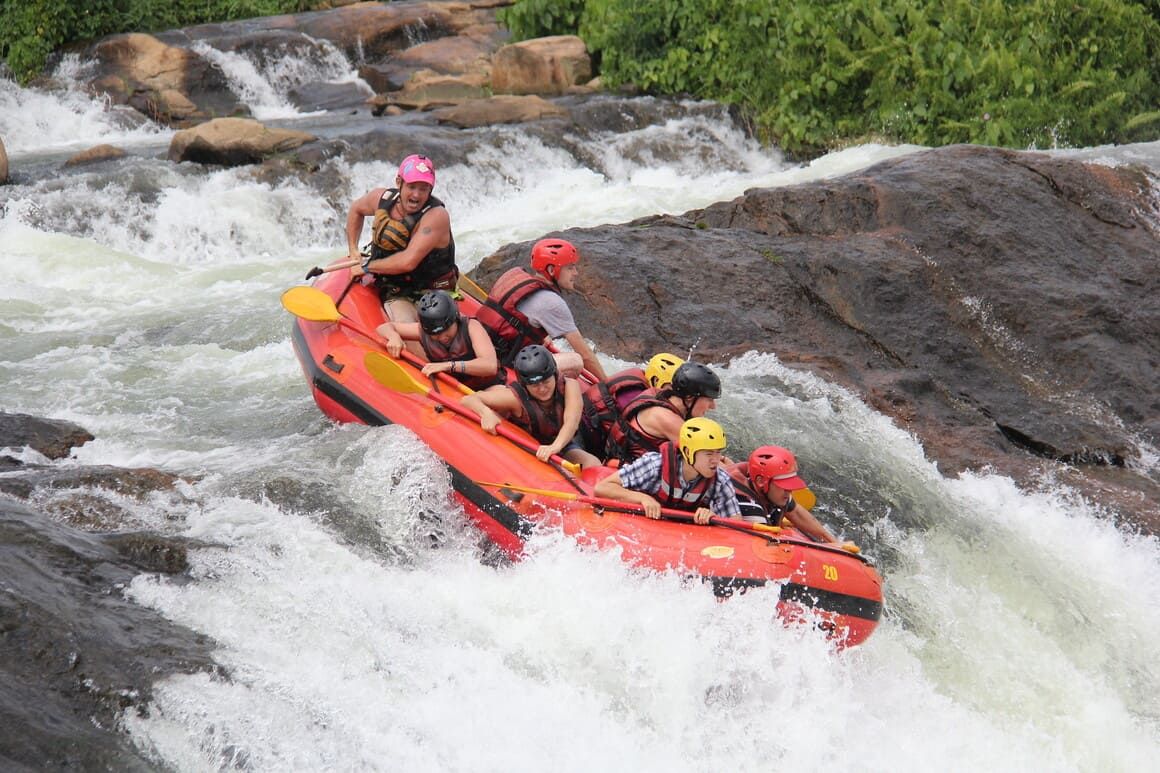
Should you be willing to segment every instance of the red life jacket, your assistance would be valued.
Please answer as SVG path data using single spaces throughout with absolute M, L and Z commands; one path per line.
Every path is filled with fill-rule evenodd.
M 542 444 L 550 444 L 555 441 L 564 420 L 565 392 L 565 377 L 557 376 L 556 389 L 550 404 L 550 412 L 530 395 L 525 386 L 517 381 L 508 384 L 508 388 L 514 392 L 522 404 L 524 411 L 523 415 L 514 421 L 526 430 Z
M 510 366 L 516 355 L 525 345 L 542 343 L 548 334 L 544 328 L 533 325 L 526 316 L 517 310 L 517 305 L 533 293 L 543 291 L 558 293 L 556 286 L 545 278 L 517 267 L 505 272 L 494 284 L 486 300 L 476 313 L 476 317 L 488 331 L 495 345 L 501 364 Z
M 677 444 L 665 441 L 658 450 L 662 461 L 659 488 L 653 495 L 662 506 L 692 512 L 710 503 L 716 481 L 716 474 L 711 479 L 698 475 L 691 484 L 686 484 L 682 474 L 683 461 Z
M 582 420 L 585 426 L 587 448 L 605 449 L 610 426 L 623 421 L 622 412 L 633 400 L 648 388 L 643 371 L 638 368 L 630 368 L 613 375 L 605 381 L 599 381 L 587 387 L 583 395 L 584 404 Z
M 458 328 L 455 335 L 447 345 L 440 343 L 436 338 L 420 328 L 420 342 L 429 362 L 467 361 L 477 358 L 470 339 L 469 322 L 470 318 L 460 315 L 458 322 Z M 504 382 L 499 378 L 498 374 L 480 376 L 457 373 L 450 374 L 476 391 Z
M 686 416 L 666 398 L 674 393 L 668 388 L 660 391 L 653 389 L 647 389 L 630 402 L 621 415 L 622 421 L 613 423 L 608 429 L 608 439 L 605 451 L 606 458 L 618 458 L 623 463 L 629 463 L 646 453 L 658 450 L 666 439 L 655 437 L 641 429 L 636 419 L 637 415 L 646 408 L 659 407 L 672 411 L 684 420 Z

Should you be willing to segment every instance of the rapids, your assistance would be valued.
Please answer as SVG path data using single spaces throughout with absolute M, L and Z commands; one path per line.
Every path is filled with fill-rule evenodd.
M 533 771 L 873 770 L 1127 771 L 1149 769 L 1160 749 L 1160 615 L 1151 593 L 1160 583 L 1160 544 L 1116 529 L 1096 503 L 1047 479 L 1031 493 L 996 475 L 942 476 L 913 438 L 845 391 L 760 353 L 721 363 L 725 394 L 717 413 L 738 449 L 775 441 L 793 448 L 820 499 L 819 517 L 876 559 L 885 579 L 887 614 L 868 644 L 836 656 L 817 634 L 771 625 L 764 590 L 719 605 L 705 588 L 686 587 L 678 577 L 629 572 L 614 555 L 591 553 L 546 533 L 518 565 L 497 565 L 454 505 L 445 469 L 416 438 L 398 427 L 335 426 L 317 411 L 294 357 L 279 294 L 312 267 L 344 254 L 343 212 L 303 183 L 256 183 L 247 169 L 207 169 L 163 161 L 170 132 L 131 121 L 76 92 L 40 92 L 0 79 L 0 128 L 15 179 L 0 191 L 0 409 L 76 421 L 97 436 L 63 463 L 152 467 L 196 478 L 180 499 L 135 506 L 125 526 L 200 539 L 187 583 L 141 574 L 124 591 L 128 598 L 213 638 L 223 674 L 168 677 L 156 684 L 146 713 L 125 712 L 122 729 L 157 769 Z M 915 148 L 865 145 L 796 165 L 746 139 L 721 113 L 602 138 L 579 157 L 512 127 L 465 165 L 440 166 L 437 194 L 447 202 L 465 270 L 506 242 L 532 240 L 549 231 L 703 207 L 757 186 L 778 186 L 843 174 Z M 256 107 L 293 128 L 342 127 L 341 116 L 296 116 L 283 97 L 293 77 L 222 59 L 235 82 L 251 82 Z M 334 162 L 350 197 L 393 179 L 395 158 L 375 163 Z M 1160 168 L 1160 147 L 1138 146 L 1076 150 L 1104 163 L 1134 162 Z M 61 168 L 72 153 L 105 141 L 127 150 L 128 158 L 91 167 Z

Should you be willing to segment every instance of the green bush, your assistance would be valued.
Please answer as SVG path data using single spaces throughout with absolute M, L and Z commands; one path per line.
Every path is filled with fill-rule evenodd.
M 578 0 L 566 4 L 521 0 L 507 16 L 516 37 L 578 31 L 600 63 L 602 77 L 609 86 L 630 82 L 654 93 L 691 95 L 740 105 L 767 139 L 793 151 L 814 152 L 850 141 L 874 137 L 930 145 L 970 142 L 1021 148 L 1097 144 L 1156 138 L 1160 133 L 1155 107 L 1160 101 L 1160 3 L 1123 0 L 1024 0 L 847 0 L 585 0 L 577 28 L 561 29 L 564 19 L 577 16 Z
M 0 9 L 0 55 L 17 78 L 24 82 L 40 73 L 52 52 L 70 43 L 122 32 L 152 32 L 209 22 L 226 21 L 305 11 L 314 5 L 314 0 L 83 0 L 7 0 Z

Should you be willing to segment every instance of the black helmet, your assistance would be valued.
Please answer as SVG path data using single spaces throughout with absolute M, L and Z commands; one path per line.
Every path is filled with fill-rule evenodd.
M 513 366 L 521 383 L 526 385 L 538 383 L 556 375 L 557 371 L 556 360 L 550 351 L 542 345 L 528 345 L 521 349 L 514 359 Z
M 423 330 L 430 334 L 436 334 L 444 331 L 460 318 L 458 308 L 454 300 L 448 292 L 441 290 L 433 290 L 424 294 L 419 301 L 418 306 L 419 319 Z
M 708 367 L 700 363 L 686 362 L 677 369 L 672 378 L 671 389 L 678 396 L 683 398 L 696 397 L 718 398 L 721 393 L 721 383 L 719 377 Z

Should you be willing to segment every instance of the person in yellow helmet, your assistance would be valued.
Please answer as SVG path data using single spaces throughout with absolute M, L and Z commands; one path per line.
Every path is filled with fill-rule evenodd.
M 626 407 L 636 398 L 647 390 L 658 390 L 669 385 L 678 367 L 684 364 L 684 360 L 670 353 L 658 353 L 650 359 L 644 370 L 636 367 L 625 369 L 602 381 L 598 381 L 586 387 L 584 394 L 584 406 L 580 429 L 585 447 L 600 455 L 606 447 L 609 431 L 613 424 L 623 423 L 622 415 Z M 626 425 L 620 428 L 626 434 L 629 430 Z
M 660 518 L 662 506 L 692 513 L 697 524 L 708 524 L 713 517 L 737 518 L 742 514 L 732 481 L 722 464 L 726 440 L 723 428 L 710 418 L 690 418 L 681 425 L 678 443 L 666 442 L 656 451 L 647 453 L 601 480 L 594 489 L 595 495 L 641 505 L 645 515 L 651 518 Z

